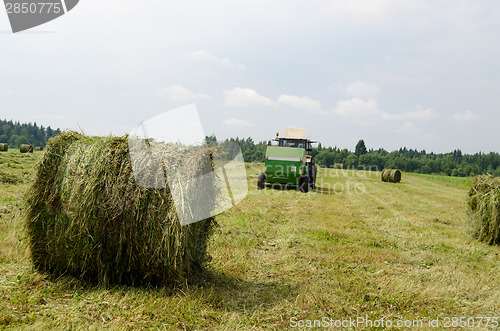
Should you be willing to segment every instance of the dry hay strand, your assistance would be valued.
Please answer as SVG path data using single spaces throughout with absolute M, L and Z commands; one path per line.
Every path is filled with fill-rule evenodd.
M 150 189 L 138 186 L 135 181 L 130 158 L 127 137 L 89 137 L 73 132 L 66 132 L 50 140 L 45 153 L 37 169 L 37 174 L 28 198 L 27 226 L 33 263 L 38 270 L 58 275 L 69 274 L 104 286 L 115 283 L 136 285 L 147 284 L 163 285 L 184 283 L 201 277 L 209 259 L 207 243 L 215 222 L 213 218 L 183 226 L 179 222 L 169 187 Z M 183 171 L 192 175 L 201 173 L 207 165 L 196 161 L 201 159 L 207 149 L 169 145 L 168 152 L 182 155 L 191 152 L 190 168 Z M 195 187 L 185 186 L 184 191 L 205 196 L 206 192 L 197 192 Z
M 33 153 L 34 148 L 33 147 L 32 145 L 26 144 L 21 144 L 20 147 L 20 152 L 23 153 Z
M 489 175 L 481 175 L 473 178 L 471 182 L 471 187 L 468 196 L 468 201 L 469 215 L 472 227 L 474 237 L 480 241 L 492 245 L 500 245 L 500 178 Z
M 4 152 L 8 151 L 8 144 L 6 143 L 0 143 L 0 151 L 6 151 Z
M 382 172 L 381 177 L 382 181 L 386 182 L 399 183 L 401 180 L 401 171 L 397 169 L 384 169 Z

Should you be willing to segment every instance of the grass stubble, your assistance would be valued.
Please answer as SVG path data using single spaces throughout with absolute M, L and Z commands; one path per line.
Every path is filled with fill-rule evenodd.
M 256 190 L 256 179 L 262 165 L 247 164 L 250 193 L 238 206 L 215 218 L 219 224 L 209 242 L 209 250 L 212 260 L 204 281 L 193 284 L 187 283 L 174 287 L 132 287 L 120 285 L 105 287 L 90 285 L 71 277 L 54 278 L 35 270 L 30 260 L 27 237 L 23 227 L 23 195 L 33 179 L 33 168 L 43 153 L 16 155 L 10 151 L 0 155 L 0 171 L 20 179 L 15 183 L 0 183 L 0 327 L 13 328 L 135 329 L 140 328 L 179 329 L 284 329 L 290 327 L 290 318 L 306 319 L 367 317 L 371 319 L 424 319 L 449 316 L 498 316 L 500 272 L 499 248 L 476 241 L 471 235 L 466 211 L 467 179 L 450 181 L 439 177 L 404 174 L 402 182 L 396 185 L 380 181 L 380 172 L 321 169 L 318 178 L 319 190 L 305 194 L 296 191 Z

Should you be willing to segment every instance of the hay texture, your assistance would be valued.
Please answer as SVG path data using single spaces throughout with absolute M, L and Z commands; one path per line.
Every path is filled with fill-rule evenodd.
M 21 144 L 20 147 L 20 152 L 23 153 L 33 153 L 34 148 L 33 147 L 32 145 L 26 144 Z
M 4 151 L 4 152 L 8 151 L 8 144 L 6 143 L 0 143 L 0 151 Z
M 21 182 L 19 178 L 15 175 L 11 173 L 7 173 L 0 170 L 0 183 L 9 184 L 17 184 Z
M 475 238 L 490 245 L 500 245 L 500 178 L 489 175 L 475 176 L 471 182 L 471 187 L 468 196 L 468 202 L 469 214 L 473 228 L 473 234 Z
M 169 188 L 145 188 L 137 185 L 134 179 L 126 137 L 89 137 L 73 132 L 66 132 L 50 140 L 28 197 L 27 226 L 33 263 L 37 269 L 57 275 L 68 274 L 106 286 L 114 283 L 138 285 L 145 284 L 175 284 L 195 279 L 201 275 L 209 258 L 205 248 L 214 223 L 213 218 L 183 226 L 179 222 Z M 208 165 L 196 163 L 196 155 L 204 154 L 193 146 L 190 171 L 193 175 L 202 172 Z M 168 151 L 185 155 L 187 147 L 172 145 Z M 196 187 L 183 187 L 188 192 Z
M 386 182 L 399 183 L 401 180 L 401 171 L 397 169 L 384 169 L 382 172 L 381 177 L 382 181 Z

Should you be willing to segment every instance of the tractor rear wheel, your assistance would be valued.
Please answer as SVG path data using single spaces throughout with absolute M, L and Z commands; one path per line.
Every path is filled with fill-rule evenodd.
M 257 187 L 258 190 L 261 190 L 265 188 L 266 181 L 266 177 L 264 172 L 260 172 L 258 176 Z
M 303 192 L 303 193 L 307 193 L 309 191 L 310 187 L 310 180 L 308 176 L 304 177 L 302 177 L 299 182 L 299 190 Z
M 315 163 L 314 165 L 314 161 L 309 164 L 308 170 L 310 181 L 310 189 L 315 189 L 316 185 L 317 167 Z
M 315 189 L 316 188 L 317 172 L 317 165 L 315 164 L 313 164 L 313 177 L 312 186 L 311 184 L 312 189 Z

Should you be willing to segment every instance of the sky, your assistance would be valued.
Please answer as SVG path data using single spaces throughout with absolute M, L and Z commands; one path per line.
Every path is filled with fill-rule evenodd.
M 74 9 L 58 19 L 24 32 L 12 34 L 6 13 L 0 13 L 0 118 L 80 131 L 90 135 L 124 135 L 141 123 L 168 110 L 195 103 L 206 135 L 214 134 L 220 139 L 251 136 L 255 141 L 269 140 L 287 127 L 305 128 L 310 139 L 320 141 L 323 145 L 352 149 L 363 138 L 367 148 L 393 150 L 404 147 L 441 153 L 460 149 L 466 153 L 500 151 L 499 127 L 500 115 L 500 2 L 493 0 L 476 1 L 458 0 L 277 0 L 273 1 L 253 0 L 134 1 L 126 0 L 81 0 Z

